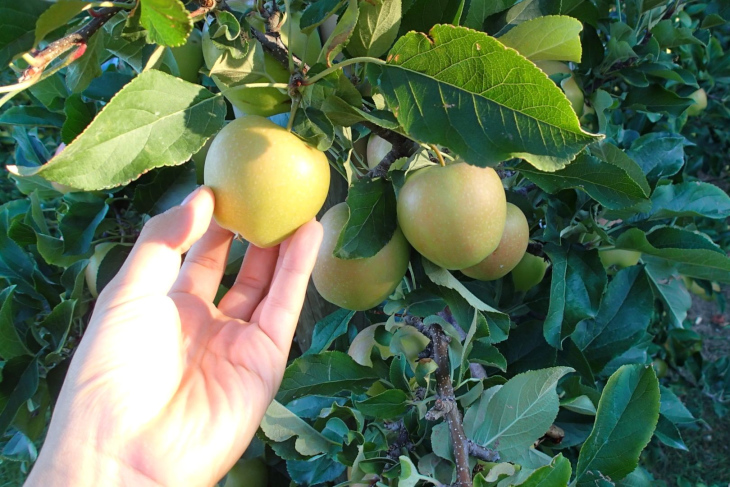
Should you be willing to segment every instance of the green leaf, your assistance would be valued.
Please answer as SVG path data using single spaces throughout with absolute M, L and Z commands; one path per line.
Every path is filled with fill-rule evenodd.
M 547 369 L 526 372 L 513 377 L 496 392 L 487 405 L 486 414 L 487 421 L 478 426 L 472 439 L 479 444 L 487 447 L 492 446 L 502 454 L 502 458 L 507 461 L 520 450 L 528 448 L 548 430 L 557 416 L 559 404 L 556 388 L 558 380 L 573 369 L 566 367 L 555 367 Z
M 60 114 L 52 112 L 42 107 L 34 106 L 13 106 L 3 112 L 0 116 L 0 124 L 29 126 L 52 127 L 60 128 L 64 123 L 64 117 Z
M 587 319 L 579 323 L 572 335 L 573 340 L 584 353 L 595 373 L 600 372 L 609 361 L 627 351 L 644 336 L 654 311 L 653 306 L 654 298 L 647 277 L 640 266 L 633 266 L 620 270 L 609 284 L 603 297 L 596 317 Z
M 334 59 L 343 49 L 347 44 L 357 24 L 359 12 L 358 0 L 348 0 L 348 7 L 340 17 L 333 32 L 325 42 L 317 60 L 317 64 L 322 63 L 327 65 L 331 65 Z
M 345 126 L 350 126 L 363 121 L 367 121 L 388 129 L 398 129 L 398 124 L 391 112 L 383 110 L 375 110 L 368 112 L 355 107 L 338 96 L 332 95 L 325 98 L 321 107 L 327 116 L 333 123 Z
M 202 147 L 206 140 L 222 127 L 226 110 L 224 100 L 201 87 L 162 72 L 151 70 L 143 73 L 123 88 L 106 106 L 82 134 L 60 154 L 43 166 L 36 168 L 17 167 L 17 172 L 24 176 L 39 174 L 47 179 L 84 190 L 97 190 L 126 184 L 140 175 L 156 167 L 182 164 Z
M 684 147 L 687 143 L 686 139 L 678 134 L 674 134 L 662 132 L 656 132 L 644 135 L 635 140 L 626 155 L 635 161 L 641 167 L 649 182 L 654 186 L 660 178 L 676 175 L 685 163 Z
M 616 248 L 630 249 L 672 261 L 676 263 L 679 273 L 695 278 L 721 282 L 730 283 L 730 258 L 705 235 L 676 227 L 661 226 L 653 229 L 646 235 L 642 230 L 635 228 L 627 230 L 616 241 Z
M 88 8 L 90 2 L 75 0 L 60 0 L 51 5 L 46 11 L 41 14 L 36 23 L 35 34 L 35 45 L 45 38 L 46 35 L 61 27 L 64 27 L 69 21 Z
M 626 152 L 609 142 L 604 141 L 589 148 L 592 155 L 607 163 L 611 164 L 624 170 L 630 177 L 634 183 L 640 187 L 645 197 L 650 195 L 651 189 L 645 176 L 641 166 L 627 155 Z
M 21 338 L 15 326 L 15 314 L 13 308 L 13 297 L 15 286 L 10 286 L 0 292 L 0 357 L 5 360 L 9 360 L 24 355 L 32 355 Z
M 581 448 L 577 466 L 575 483 L 580 487 L 594 486 L 597 479 L 607 477 L 615 481 L 620 480 L 634 470 L 638 464 L 639 455 L 650 440 L 659 416 L 660 394 L 658 381 L 652 367 L 637 364 L 622 366 L 610 377 L 602 394 L 593 430 Z
M 519 24 L 498 39 L 503 44 L 514 49 L 532 61 L 552 60 L 559 61 L 572 61 L 580 64 L 582 53 L 580 36 L 583 26 L 580 21 L 572 17 L 555 15 L 540 17 Z
M 663 416 L 674 424 L 688 424 L 695 423 L 697 420 L 676 395 L 671 389 L 660 385 L 660 415 Z
M 0 382 L 0 431 L 6 431 L 16 415 L 17 411 L 27 401 L 33 397 L 39 385 L 39 378 L 38 363 L 36 357 L 16 357 L 6 362 L 2 370 L 2 382 Z
M 679 116 L 693 103 L 691 99 L 682 97 L 671 91 L 657 84 L 653 84 L 646 88 L 638 87 L 631 87 L 624 101 L 626 107 L 649 112 L 654 112 L 665 113 L 675 117 Z
M 343 309 L 339 309 L 316 323 L 313 330 L 310 348 L 303 355 L 310 355 L 319 353 L 325 351 L 332 343 L 337 338 L 347 333 L 348 325 L 356 312 Z
M 544 324 L 544 335 L 547 342 L 555 348 L 560 349 L 562 341 L 573 332 L 580 321 L 587 318 L 592 318 L 596 316 L 604 289 L 607 281 L 606 273 L 595 251 L 586 251 L 576 246 L 559 247 L 553 244 L 549 244 L 544 248 L 553 265 L 549 309 Z
M 505 10 L 523 0 L 471 0 L 469 4 L 463 26 L 477 30 L 483 30 L 484 21 L 490 16 Z
M 672 448 L 684 451 L 689 451 L 689 449 L 683 440 L 679 429 L 671 421 L 660 415 L 655 429 L 654 434 L 662 443 Z
M 570 480 L 572 469 L 569 461 L 560 454 L 552 459 L 550 464 L 535 470 L 523 483 L 519 484 L 522 487 L 562 487 L 567 485 Z
M 179 0 L 140 0 L 140 23 L 147 31 L 148 42 L 175 48 L 184 44 L 192 30 L 192 21 L 183 3 Z
M 378 57 L 384 54 L 391 46 L 396 39 L 401 21 L 401 0 L 372 0 L 360 2 L 360 12 L 357 23 L 347 47 L 347 51 L 354 57 L 361 56 Z
M 72 93 L 79 93 L 88 88 L 92 80 L 102 75 L 101 62 L 106 53 L 104 45 L 105 43 L 106 31 L 100 29 L 88 40 L 86 49 L 79 59 L 75 61 L 68 67 L 65 80 L 67 86 Z
M 301 31 L 306 34 L 310 33 L 327 19 L 338 11 L 342 6 L 345 0 L 319 0 L 308 5 L 302 14 L 299 24 Z
M 601 161 L 597 158 L 582 153 L 569 165 L 565 168 L 554 172 L 543 172 L 524 162 L 520 163 L 516 167 L 525 177 L 547 192 L 553 194 L 566 189 L 579 189 L 585 192 L 602 205 L 610 209 L 619 209 L 633 206 L 644 202 L 648 205 L 647 196 L 640 184 L 636 182 L 628 172 L 622 167 Z
M 36 21 L 43 12 L 50 7 L 50 3 L 40 0 L 19 1 L 15 0 L 0 0 L 0 66 L 6 67 L 14 57 L 31 49 L 34 45 Z
M 293 131 L 308 143 L 321 151 L 326 151 L 332 146 L 335 135 L 334 127 L 332 123 L 322 111 L 313 107 L 309 106 L 302 109 L 297 110 L 293 125 Z
M 312 394 L 323 395 L 332 394 L 345 390 L 357 393 L 364 392 L 378 377 L 372 368 L 359 365 L 348 355 L 341 352 L 325 352 L 320 354 L 304 356 L 294 360 L 286 370 L 276 399 L 285 403 L 297 398 Z
M 404 414 L 407 408 L 407 396 L 405 392 L 397 389 L 389 389 L 377 395 L 362 401 L 354 400 L 356 407 L 363 415 L 379 419 L 388 419 L 395 418 Z
M 89 193 L 78 192 L 67 194 L 64 199 L 70 207 L 59 223 L 59 229 L 64 241 L 64 255 L 73 255 L 85 253 L 89 248 L 97 228 L 106 215 L 109 208 L 105 200 Z
M 409 9 L 404 9 L 404 14 L 401 24 L 401 34 L 411 31 L 424 32 L 428 32 L 435 24 L 451 24 L 458 25 L 461 17 L 465 2 L 464 0 L 414 0 L 412 5 Z
M 68 145 L 79 135 L 84 131 L 94 118 L 96 114 L 96 107 L 94 103 L 90 102 L 84 102 L 80 94 L 74 94 L 67 98 L 64 107 L 64 111 L 65 119 L 62 126 L 61 133 L 62 142 Z
M 345 472 L 347 467 L 335 459 L 324 456 L 318 456 L 307 460 L 287 460 L 286 465 L 287 472 L 295 485 L 321 485 L 335 480 Z
M 472 363 L 477 363 L 498 369 L 504 372 L 507 370 L 507 360 L 498 349 L 486 340 L 480 339 L 473 343 L 468 356 L 468 361 Z
M 97 272 L 97 291 L 101 292 L 104 288 L 116 275 L 131 252 L 131 246 L 122 244 L 115 246 L 108 251 L 99 265 L 99 268 Z
M 730 197 L 721 189 L 713 184 L 697 181 L 658 186 L 651 197 L 652 208 L 649 214 L 649 220 L 667 219 L 678 217 L 704 217 L 714 219 L 724 219 L 730 217 Z
M 674 278 L 674 270 L 671 264 L 665 260 L 644 256 L 643 259 L 646 264 L 645 270 L 655 291 L 656 297 L 663 302 L 668 319 L 671 326 L 677 328 L 682 328 L 682 325 L 692 304 L 692 299 L 686 287 L 681 280 Z
M 70 94 L 61 75 L 57 73 L 33 85 L 29 89 L 30 93 L 38 99 L 42 105 L 52 111 L 57 111 L 63 109 L 65 98 Z
M 560 406 L 568 410 L 584 415 L 595 416 L 597 411 L 595 406 L 589 397 L 585 395 L 580 396 L 568 399 L 561 399 Z
M 703 46 L 703 42 L 694 36 L 691 29 L 684 27 L 674 27 L 672 19 L 668 19 L 659 21 L 651 30 L 651 34 L 659 43 L 662 48 L 668 48 L 677 47 L 682 45 L 691 44 Z
M 364 178 L 354 182 L 350 188 L 346 200 L 349 211 L 349 217 L 341 232 L 334 250 L 334 255 L 339 258 L 346 259 L 368 258 L 377 254 L 392 238 L 397 226 L 396 211 L 396 199 L 392 185 L 386 180 L 382 178 L 374 179 Z
M 45 317 L 40 326 L 46 330 L 50 335 L 51 352 L 60 352 L 65 343 L 71 326 L 73 322 L 75 307 L 78 301 L 74 300 L 67 300 L 62 302 L 53 309 L 49 315 Z
M 316 430 L 306 422 L 295 415 L 275 399 L 268 407 L 260 426 L 264 434 L 271 440 L 275 442 L 282 442 L 296 436 L 295 448 L 300 454 L 309 456 L 324 453 L 335 453 L 339 448 L 339 444 L 329 439 Z
M 197 186 L 197 177 L 194 163 L 178 166 L 166 167 L 156 170 L 151 181 L 141 182 L 135 186 L 133 202 L 136 210 L 153 216 L 162 213 L 172 207 L 180 204 Z
M 468 29 L 438 24 L 428 34 L 410 33 L 399 39 L 388 55 L 388 64 L 383 66 L 368 65 L 371 80 L 375 82 L 375 73 L 379 71 L 379 84 L 387 103 L 408 135 L 421 142 L 444 145 L 469 163 L 481 166 L 491 166 L 514 157 L 523 158 L 539 169 L 553 171 L 565 167 L 583 147 L 599 138 L 583 131 L 569 102 L 561 90 L 540 70 L 513 50 L 507 48 L 494 38 Z

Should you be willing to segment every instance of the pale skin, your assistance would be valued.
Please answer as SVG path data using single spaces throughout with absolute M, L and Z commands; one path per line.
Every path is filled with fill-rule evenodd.
M 86 332 L 72 362 L 52 418 L 48 435 L 38 460 L 25 486 L 64 486 L 211 486 L 224 476 L 248 446 L 280 384 L 308 282 L 322 237 L 322 226 L 313 219 L 279 246 L 265 250 L 250 245 L 234 286 L 215 307 L 213 302 L 222 276 L 233 235 L 212 222 L 214 198 L 209 188 L 201 187 L 181 205 L 148 221 L 121 271 L 101 292 Z

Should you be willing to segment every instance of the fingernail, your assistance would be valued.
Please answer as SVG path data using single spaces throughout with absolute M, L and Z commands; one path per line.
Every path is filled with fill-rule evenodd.
M 200 191 L 201 187 L 198 187 L 185 198 L 181 204 L 181 206 L 183 206 L 190 202 L 197 194 Z

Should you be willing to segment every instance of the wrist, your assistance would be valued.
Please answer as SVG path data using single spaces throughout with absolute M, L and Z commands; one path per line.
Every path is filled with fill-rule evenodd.
M 147 476 L 140 471 L 112 456 L 98 451 L 92 451 L 88 448 L 77 449 L 66 446 L 60 446 L 51 452 L 47 451 L 52 445 L 47 445 L 40 455 L 23 487 L 93 487 L 102 485 L 106 487 L 128 486 L 143 487 L 158 487 L 162 485 Z

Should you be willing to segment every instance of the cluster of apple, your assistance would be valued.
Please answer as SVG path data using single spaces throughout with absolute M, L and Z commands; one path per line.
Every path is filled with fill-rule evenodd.
M 408 267 L 411 246 L 435 264 L 451 270 L 460 270 L 467 276 L 483 280 L 496 280 L 515 270 L 515 287 L 523 292 L 542 280 L 547 266 L 542 259 L 526 253 L 529 236 L 527 219 L 518 207 L 508 203 L 500 178 L 494 170 L 455 161 L 445 166 L 432 165 L 412 172 L 401 189 L 397 205 L 398 227 L 389 242 L 374 257 L 342 260 L 333 254 L 339 236 L 349 217 L 349 211 L 345 202 L 335 206 L 323 215 L 324 239 L 313 274 L 314 285 L 324 298 L 341 307 L 354 310 L 369 310 L 388 297 L 404 277 Z M 231 122 L 214 139 L 207 154 L 204 172 L 205 184 L 212 188 L 216 196 L 215 218 L 220 225 L 237 233 L 256 246 L 269 247 L 279 243 L 316 215 L 324 203 L 329 188 L 329 168 L 326 156 L 283 128 L 260 116 L 248 115 Z M 372 144 L 381 144 L 380 152 L 369 147 L 369 166 L 377 164 L 389 148 L 376 139 Z

